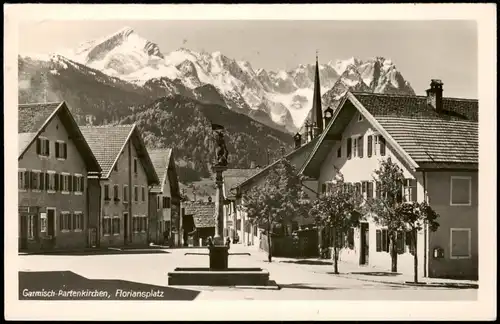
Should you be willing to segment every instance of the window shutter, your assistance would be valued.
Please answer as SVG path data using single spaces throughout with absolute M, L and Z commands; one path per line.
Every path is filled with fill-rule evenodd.
M 55 173 L 57 174 L 54 174 L 55 186 L 55 191 L 59 191 L 59 174 Z
M 31 172 L 31 183 L 32 189 L 38 189 L 39 187 L 38 188 L 37 173 L 35 172 Z
M 38 138 L 36 140 L 36 152 L 39 156 L 41 153 L 41 140 L 42 139 Z
M 80 191 L 79 190 L 77 180 L 78 177 L 74 175 L 72 176 L 73 182 L 73 190 L 76 192 Z
M 382 251 L 388 252 L 389 250 L 389 242 L 388 231 L 385 229 L 384 229 L 380 232 L 382 232 L 381 236 L 382 242 Z
M 63 222 L 64 214 L 60 213 L 59 218 L 59 229 L 62 231 L 64 227 L 63 226 Z
M 347 149 L 347 158 L 350 159 L 352 155 L 352 139 L 350 138 L 348 138 L 346 142 L 347 144 L 346 143 Z
M 361 158 L 363 158 L 364 144 L 363 146 L 364 138 L 363 136 L 360 136 L 358 140 L 358 156 Z
M 400 254 L 404 253 L 404 234 L 402 231 L 398 231 L 397 234 L 396 247 L 397 245 L 397 253 Z
M 380 151 L 380 155 L 383 156 L 385 156 L 386 150 L 386 146 L 385 137 L 384 139 L 381 135 L 379 138 Z
M 39 175 L 39 186 L 40 190 L 45 190 L 45 173 L 43 172 L 42 171 Z
M 373 197 L 373 182 L 371 181 L 370 180 L 367 184 L 367 199 L 372 199 Z
M 56 158 L 60 158 L 61 157 L 60 150 L 60 144 L 59 142 L 55 142 L 55 152 Z
M 59 187 L 60 191 L 63 191 L 64 187 L 64 176 L 61 174 L 59 174 Z
M 45 190 L 47 190 L 51 189 L 50 186 L 50 175 L 49 173 L 45 173 Z
M 73 230 L 74 220 L 73 218 L 75 214 L 73 213 L 71 213 L 67 215 L 68 222 L 68 226 L 69 230 Z
M 370 157 L 372 156 L 372 152 L 373 146 L 372 141 L 373 143 L 373 139 L 372 135 L 369 135 L 367 138 L 367 156 Z
M 376 252 L 381 252 L 382 250 L 382 231 L 380 230 L 376 230 Z
M 46 144 L 46 152 L 45 152 L 47 156 L 50 156 L 50 142 L 49 140 L 45 140 Z
M 73 177 L 75 176 L 71 175 L 67 175 L 68 179 L 68 191 L 71 192 L 73 191 Z
M 83 192 L 84 192 L 85 186 L 85 177 L 82 176 L 80 179 L 80 191 Z
M 24 183 L 25 187 L 23 188 L 28 189 L 30 189 L 31 182 L 30 179 L 31 181 L 31 176 L 30 171 L 25 171 L 24 174 Z
M 63 155 L 64 153 L 63 158 L 66 159 L 67 159 L 67 143 L 63 143 L 63 153 L 64 151 Z
M 364 181 L 360 184 L 362 184 L 362 193 L 366 193 L 367 191 L 367 183 L 368 182 Z
M 171 206 L 171 201 L 170 197 L 167 197 L 167 208 L 170 208 Z

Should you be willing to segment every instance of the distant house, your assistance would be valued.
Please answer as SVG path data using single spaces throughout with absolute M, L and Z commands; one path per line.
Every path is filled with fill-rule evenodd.
M 182 207 L 183 239 L 184 245 L 198 246 L 205 245 L 207 237 L 214 237 L 215 233 L 215 227 L 216 223 L 215 216 L 215 203 L 210 201 L 205 202 L 203 201 L 198 201 L 194 202 L 189 201 L 183 202 Z
M 156 196 L 149 195 L 150 187 L 159 185 L 159 180 L 146 148 L 136 125 L 117 125 L 81 127 L 81 131 L 97 159 L 102 170 L 100 178 L 100 196 L 93 203 L 99 207 L 100 212 L 99 216 L 89 221 L 97 230 L 100 247 L 110 246 L 117 247 L 128 245 L 146 245 L 149 240 L 148 221 L 151 203 L 156 205 Z M 157 210 L 155 205 L 152 209 Z
M 169 245 L 174 246 L 178 246 L 182 245 L 181 238 L 182 230 L 180 212 L 180 192 L 175 163 L 171 149 L 157 149 L 148 151 L 156 172 L 160 180 L 160 185 L 155 186 L 151 189 L 151 193 L 156 194 L 157 203 L 155 204 L 157 209 L 150 212 L 150 236 L 153 241 L 158 244 L 164 243 L 164 232 L 168 233 L 169 241 Z
M 19 227 L 19 249 L 23 250 L 82 249 L 93 245 L 89 231 L 89 219 L 97 216 L 88 194 L 88 189 L 92 181 L 89 177 L 98 175 L 101 169 L 95 157 L 68 108 L 64 102 L 20 105 L 18 109 L 19 114 L 18 135 L 19 142 L 18 167 Z
M 260 171 L 258 168 L 253 168 L 249 169 L 229 169 L 223 172 L 223 189 L 225 206 L 224 209 L 224 237 L 230 237 L 231 241 L 238 239 L 243 237 L 242 220 L 237 217 L 236 207 L 237 199 L 235 192 L 230 190 L 235 187 Z M 250 223 L 247 222 L 247 233 L 250 233 Z
M 373 181 L 373 171 L 379 167 L 379 161 L 389 157 L 403 169 L 406 181 L 402 189 L 402 195 L 406 201 L 427 201 L 439 214 L 440 228 L 434 233 L 425 228 L 418 235 L 418 252 L 420 272 L 429 277 L 458 277 L 477 278 L 478 272 L 478 100 L 443 98 L 442 81 L 433 80 L 426 96 L 411 96 L 352 92 L 346 95 L 301 170 L 303 174 L 318 181 L 317 191 L 325 192 L 329 184 L 339 172 L 343 174 L 345 182 L 355 183 L 366 199 L 378 197 L 377 183 Z M 342 260 L 367 265 L 390 267 L 390 259 L 387 235 L 387 229 L 379 226 L 367 214 L 367 221 L 348 233 L 340 256 Z M 399 233 L 397 245 L 399 253 L 398 270 L 411 273 L 413 268 L 413 251 L 410 238 L 406 233 Z

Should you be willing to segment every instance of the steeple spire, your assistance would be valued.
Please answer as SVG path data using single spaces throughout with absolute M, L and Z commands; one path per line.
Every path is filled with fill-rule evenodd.
M 311 120 L 315 125 L 315 132 L 314 136 L 317 136 L 323 132 L 323 121 L 321 101 L 320 82 L 319 75 L 318 52 L 316 50 L 316 63 L 315 72 L 314 89 L 313 100 Z

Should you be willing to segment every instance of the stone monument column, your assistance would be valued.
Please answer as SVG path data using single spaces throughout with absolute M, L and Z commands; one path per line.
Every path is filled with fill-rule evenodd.
M 224 205 L 223 182 L 223 178 L 222 173 L 227 170 L 227 166 L 222 166 L 214 165 L 213 170 L 215 173 L 216 192 L 215 207 L 215 213 L 214 217 L 216 222 L 214 240 L 214 245 L 224 245 L 224 239 L 223 235 L 224 227 Z

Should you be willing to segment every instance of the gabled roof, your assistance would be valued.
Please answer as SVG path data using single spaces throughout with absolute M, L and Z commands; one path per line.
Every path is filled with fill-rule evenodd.
M 303 174 L 313 177 L 318 176 L 320 166 L 335 144 L 341 137 L 345 128 L 357 112 L 361 113 L 370 124 L 384 137 L 387 142 L 412 169 L 428 167 L 430 162 L 434 168 L 450 168 L 467 165 L 473 168 L 477 167 L 478 157 L 478 121 L 478 100 L 443 98 L 443 110 L 440 114 L 431 106 L 427 104 L 426 97 L 366 93 L 354 92 L 348 92 L 343 99 L 301 170 Z
M 173 158 L 172 150 L 170 147 L 165 149 L 152 149 L 148 150 L 152 162 L 155 170 L 158 176 L 160 181 L 160 185 L 153 187 L 153 189 L 159 191 L 163 192 L 163 187 L 166 180 L 168 176 L 168 170 L 173 170 L 173 174 L 175 178 L 173 182 L 169 181 L 171 187 L 170 190 L 172 196 L 180 196 L 180 192 L 177 177 L 175 170 L 175 162 Z
M 223 172 L 224 188 L 224 194 L 226 198 L 231 198 L 235 196 L 230 190 L 262 170 L 254 167 L 253 169 L 229 169 Z
M 283 159 L 290 159 L 299 154 L 300 153 L 304 153 L 308 154 L 312 150 L 319 139 L 319 135 L 311 141 L 294 150 L 288 154 L 262 169 L 261 169 L 256 173 L 237 185 L 229 189 L 229 190 L 233 191 L 233 189 L 242 188 L 250 184 L 259 179 L 263 176 L 265 176 L 270 169 Z M 301 166 L 296 168 L 300 171 Z
M 135 148 L 138 156 L 141 160 L 141 162 L 145 169 L 149 185 L 159 184 L 159 180 L 144 143 L 141 137 L 136 125 L 116 125 L 94 126 L 89 126 L 81 127 L 82 132 L 95 155 L 102 169 L 102 178 L 109 178 L 111 172 L 119 157 L 124 150 L 127 143 L 131 141 Z
M 55 116 L 58 116 L 78 151 L 82 157 L 89 172 L 101 172 L 100 166 L 96 158 L 71 113 L 65 102 L 52 103 L 18 104 L 18 137 L 19 143 L 18 154 L 18 158 L 22 158 L 23 155 L 28 148 L 44 130 L 47 125 L 52 121 Z
M 216 223 L 215 218 L 215 203 L 211 202 L 183 202 L 184 212 L 185 215 L 192 215 L 193 217 L 194 224 L 196 228 L 204 228 L 215 227 Z

